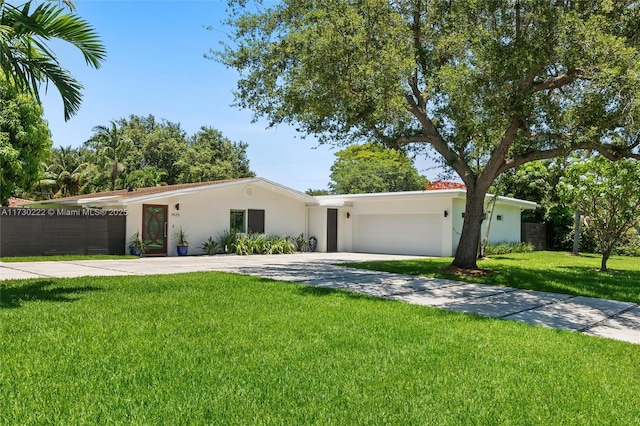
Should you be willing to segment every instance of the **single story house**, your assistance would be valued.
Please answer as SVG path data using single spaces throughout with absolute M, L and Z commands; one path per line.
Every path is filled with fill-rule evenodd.
M 38 206 L 48 209 L 97 209 L 105 215 L 126 215 L 126 229 L 127 239 L 139 231 L 147 243 L 149 255 L 176 255 L 176 241 L 172 236 L 181 228 L 188 234 L 192 254 L 200 254 L 199 246 L 210 237 L 216 238 L 221 234 L 232 229 L 241 233 L 264 233 L 280 235 L 316 237 L 318 252 L 360 252 L 441 256 L 449 256 L 455 253 L 462 228 L 466 193 L 464 189 L 452 189 L 388 193 L 321 196 L 311 196 L 260 177 L 96 193 L 38 202 Z M 520 242 L 521 210 L 536 208 L 536 203 L 499 196 L 495 206 L 490 232 L 490 241 Z

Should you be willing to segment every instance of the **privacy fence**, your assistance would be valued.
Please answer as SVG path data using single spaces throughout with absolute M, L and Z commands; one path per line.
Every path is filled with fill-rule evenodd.
M 535 250 L 548 250 L 547 235 L 547 228 L 546 224 L 542 223 L 533 223 L 523 222 L 521 225 L 521 241 L 526 242 L 532 244 Z
M 121 255 L 125 253 L 126 237 L 126 216 L 120 212 L 111 212 L 95 210 L 40 209 L 34 208 L 0 208 L 0 257 L 78 254 L 102 254 Z

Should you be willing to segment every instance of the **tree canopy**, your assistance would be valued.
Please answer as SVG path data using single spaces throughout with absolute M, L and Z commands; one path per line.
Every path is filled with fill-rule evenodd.
M 50 160 L 44 163 L 43 175 L 34 191 L 37 198 L 46 197 L 46 193 L 58 197 L 116 189 L 135 188 L 247 177 L 253 177 L 246 154 L 247 144 L 242 142 L 234 142 L 225 137 L 221 132 L 211 127 L 203 126 L 194 135 L 188 135 L 178 123 L 157 119 L 151 115 L 144 117 L 132 115 L 125 119 L 113 120 L 107 125 L 98 125 L 93 128 L 94 133 L 81 148 L 64 147 L 54 148 Z
M 640 222 L 640 193 L 637 186 L 640 179 L 640 163 L 635 160 L 626 159 L 612 162 L 600 156 L 576 160 L 567 168 L 565 176 L 561 177 L 560 194 L 564 201 L 580 211 L 586 218 L 589 227 L 594 230 L 602 256 L 601 271 L 607 271 L 607 260 L 618 242 L 628 230 Z
M 28 94 L 19 93 L 0 76 L 0 204 L 5 206 L 8 198 L 13 196 L 18 188 L 26 188 L 38 180 L 40 164 L 48 158 L 51 147 L 51 134 L 43 115 L 42 107 Z
M 329 185 L 332 193 L 339 194 L 372 193 L 426 190 L 426 178 L 420 176 L 411 159 L 402 152 L 396 151 L 377 144 L 354 145 L 336 153 L 336 159 L 331 168 L 331 181 Z
M 97 33 L 92 26 L 73 12 L 73 4 L 70 0 L 62 1 L 47 1 L 41 2 L 29 0 L 19 5 L 4 0 L 0 0 L 0 69 L 9 77 L 9 82 L 21 91 L 29 94 L 39 101 L 39 88 L 42 83 L 47 84 L 51 82 L 57 89 L 63 100 L 65 121 L 69 119 L 78 112 L 82 98 L 81 91 L 83 87 L 59 62 L 49 44 L 52 39 L 63 41 L 77 48 L 82 54 L 87 65 L 98 69 L 106 57 L 106 51 Z
M 640 49 L 640 4 L 636 1 L 501 0 L 484 2 L 473 0 L 363 0 L 355 2 L 342 0 L 284 0 L 270 7 L 239 0 L 230 2 L 230 41 L 216 58 L 241 74 L 235 92 L 237 105 L 252 110 L 257 117 L 266 117 L 272 125 L 294 123 L 302 133 L 316 135 L 322 143 L 339 144 L 362 140 L 379 141 L 392 147 L 437 154 L 444 165 L 456 172 L 467 187 L 466 209 L 461 238 L 453 265 L 465 268 L 474 268 L 484 210 L 484 195 L 498 175 L 532 161 L 566 156 L 575 149 L 591 149 L 610 159 L 638 156 L 639 139 L 619 137 L 623 131 L 634 133 L 640 117 Z
M 0 205 L 6 205 L 7 199 L 15 194 L 16 189 L 28 187 L 38 179 L 41 162 L 47 159 L 51 145 L 50 131 L 43 117 L 43 109 L 30 95 L 18 93 L 15 88 L 7 84 L 0 73 Z

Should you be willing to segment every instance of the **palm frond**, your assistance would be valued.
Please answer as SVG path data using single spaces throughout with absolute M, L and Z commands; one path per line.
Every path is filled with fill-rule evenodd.
M 32 9 L 33 1 L 29 0 L 19 8 L 0 1 L 0 69 L 9 77 L 11 82 L 21 90 L 29 93 L 39 100 L 38 89 L 41 84 L 52 83 L 60 93 L 63 101 L 65 120 L 76 114 L 79 109 L 82 98 L 81 93 L 82 85 L 65 69 L 59 63 L 54 53 L 47 44 L 48 40 L 57 39 L 70 43 L 81 51 L 87 64 L 94 68 L 99 68 L 101 63 L 106 57 L 106 51 L 96 31 L 85 20 L 71 13 L 66 13 L 62 6 L 50 3 L 39 4 Z

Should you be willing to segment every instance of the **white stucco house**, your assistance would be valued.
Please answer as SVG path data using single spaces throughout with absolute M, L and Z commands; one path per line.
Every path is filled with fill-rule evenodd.
M 220 234 L 233 228 L 240 232 L 313 237 L 318 241 L 317 251 L 328 252 L 336 251 L 441 256 L 452 256 L 456 250 L 462 227 L 466 193 L 464 189 L 451 189 L 390 193 L 323 196 L 313 197 L 263 178 L 248 178 L 232 180 L 114 191 L 58 199 L 38 203 L 42 207 L 100 209 L 108 214 L 126 214 L 126 230 L 127 238 L 139 231 L 149 245 L 148 253 L 158 255 L 176 255 L 176 243 L 172 236 L 180 227 L 189 234 L 190 254 L 200 254 L 198 247 L 210 237 L 217 238 Z M 490 241 L 520 241 L 521 210 L 536 208 L 536 203 L 499 196 L 496 204 L 490 230 Z

